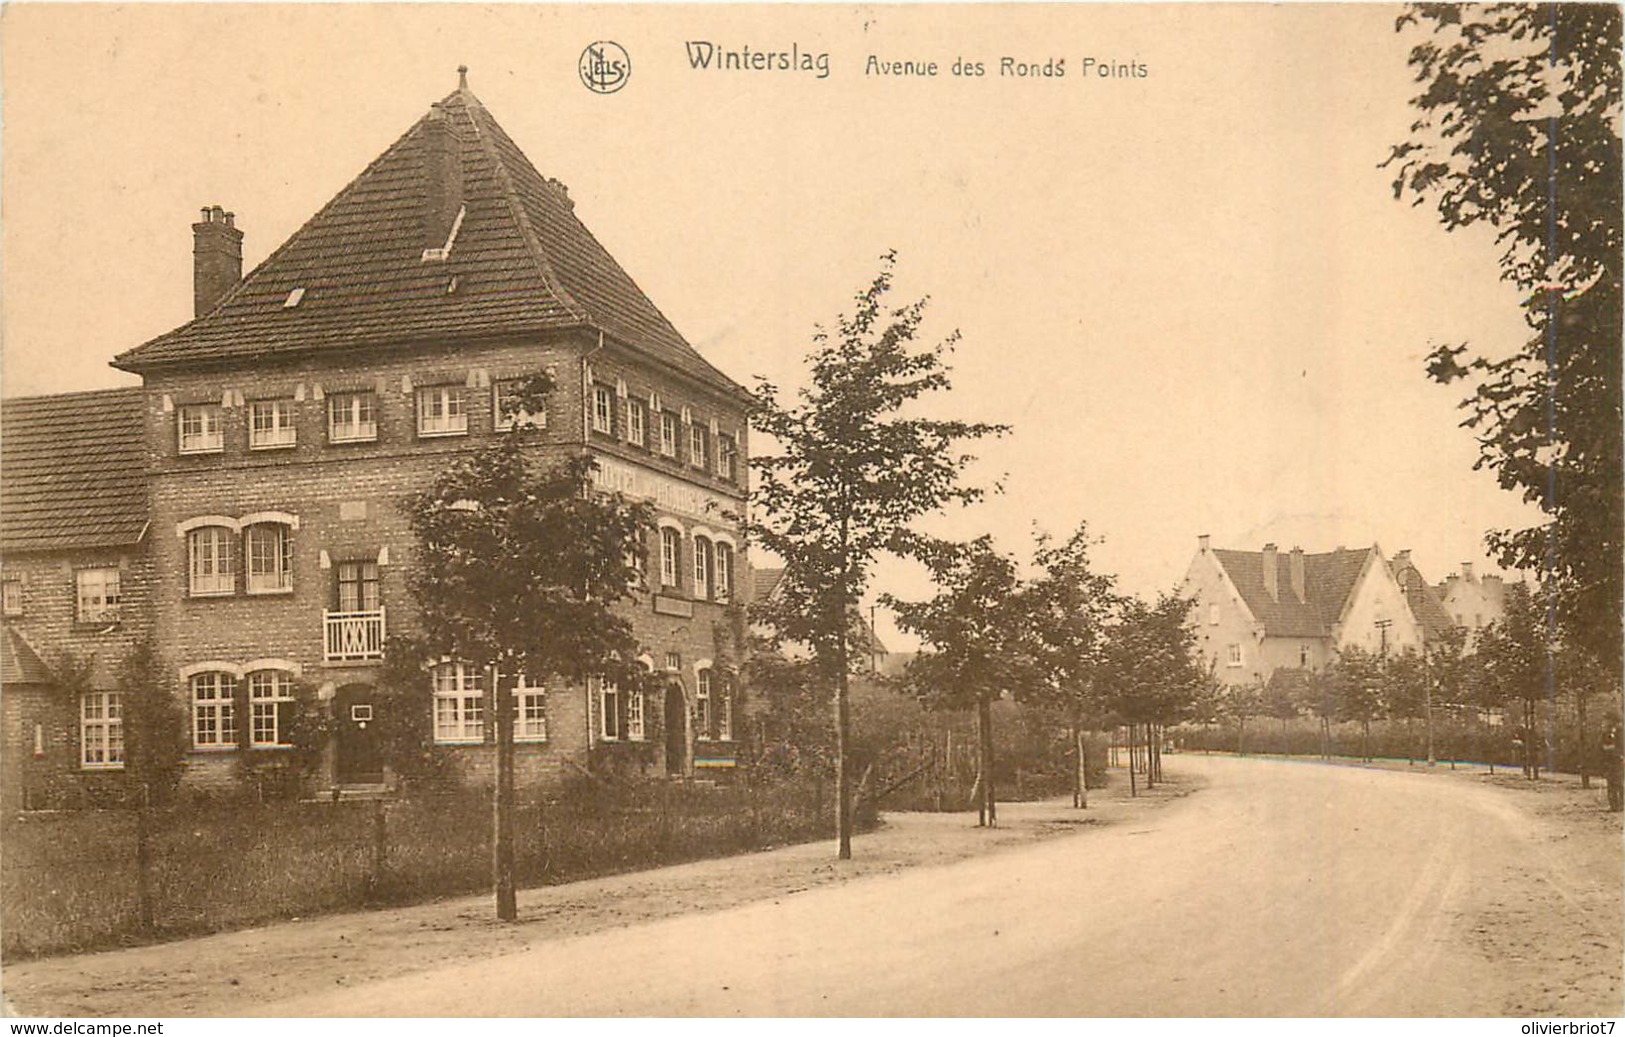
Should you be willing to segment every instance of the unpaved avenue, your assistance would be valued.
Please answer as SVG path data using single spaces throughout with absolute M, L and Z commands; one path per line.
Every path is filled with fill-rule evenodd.
M 525 952 L 265 1006 L 268 1015 L 944 1015 L 1213 1016 L 1618 1014 L 1621 1008 L 1619 864 L 1574 861 L 1552 829 L 1515 804 L 1514 794 L 1444 777 L 1281 762 L 1180 757 L 1168 766 L 1203 771 L 1210 787 L 1134 824 L 1068 837 L 999 855 L 816 890 L 773 901 L 553 942 Z

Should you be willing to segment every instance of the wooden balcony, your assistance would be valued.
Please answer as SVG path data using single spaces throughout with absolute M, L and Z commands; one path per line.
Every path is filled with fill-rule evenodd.
M 382 659 L 385 636 L 385 610 L 381 607 L 375 610 L 353 611 L 324 611 L 324 655 L 327 662 L 368 661 Z

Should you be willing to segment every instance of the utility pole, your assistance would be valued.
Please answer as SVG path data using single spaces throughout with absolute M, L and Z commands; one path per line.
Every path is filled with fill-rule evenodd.
M 492 860 L 496 913 L 499 921 L 512 922 L 517 920 L 516 895 L 514 881 L 513 809 L 514 805 L 514 701 L 511 687 L 505 683 L 505 675 L 493 667 L 491 672 L 493 681 L 496 746 L 496 777 L 493 801 L 493 829 Z

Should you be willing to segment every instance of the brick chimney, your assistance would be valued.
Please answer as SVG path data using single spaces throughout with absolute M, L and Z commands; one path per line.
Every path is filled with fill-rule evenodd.
M 1262 573 L 1265 590 L 1272 601 L 1279 601 L 1277 545 L 1273 543 L 1266 543 L 1262 551 Z
M 1291 587 L 1296 598 L 1299 603 L 1307 603 L 1304 558 L 1303 550 L 1299 546 L 1294 546 L 1289 553 L 1289 575 Z
M 1207 553 L 1210 549 L 1210 535 L 1203 534 L 1198 536 L 1199 552 L 1203 554 Z
M 422 246 L 424 250 L 443 250 L 447 245 L 459 211 L 464 204 L 463 171 L 460 136 L 449 114 L 437 105 L 432 108 L 424 124 L 423 161 L 425 184 Z
M 1464 581 L 1470 584 L 1474 582 L 1473 566 L 1472 562 L 1465 561 L 1461 563 L 1461 574 Z
M 243 232 L 234 227 L 234 214 L 217 205 L 201 209 L 201 221 L 192 225 L 194 236 L 194 317 L 200 317 L 211 311 L 242 278 L 242 248 Z

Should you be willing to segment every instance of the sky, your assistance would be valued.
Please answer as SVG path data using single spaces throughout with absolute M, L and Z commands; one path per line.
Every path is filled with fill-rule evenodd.
M 1219 547 L 1405 548 L 1435 582 L 1467 560 L 1484 569 L 1483 531 L 1532 523 L 1536 513 L 1473 466 L 1478 450 L 1456 407 L 1463 390 L 1427 381 L 1422 360 L 1436 344 L 1466 342 L 1491 355 L 1513 351 L 1526 335 L 1515 294 L 1498 280 L 1495 245 L 1486 233 L 1445 233 L 1431 209 L 1395 200 L 1382 160 L 1411 123 L 1408 38 L 1393 31 L 1397 8 L 1384 5 L 825 6 L 48 6 L 3 8 L 0 386 L 7 397 L 132 383 L 106 361 L 191 317 L 190 224 L 207 203 L 235 211 L 250 269 L 449 91 L 466 63 L 471 87 L 542 173 L 567 183 L 578 215 L 695 347 L 735 380 L 795 386 L 816 325 L 831 324 L 896 249 L 898 302 L 930 295 L 927 331 L 963 336 L 953 356 L 953 391 L 930 403 L 933 414 L 1010 424 L 1010 436 L 980 445 L 968 481 L 1004 492 L 924 524 L 955 538 L 992 532 L 1001 547 L 1026 558 L 1035 526 L 1064 537 L 1082 520 L 1104 540 L 1095 557 L 1135 594 L 1174 588 L 1204 533 Z M 829 56 L 828 71 L 693 69 L 688 43 Z M 577 62 L 589 42 L 620 43 L 633 69 L 621 90 L 601 95 L 583 85 Z M 875 584 L 907 598 L 931 593 L 923 573 L 903 563 L 882 564 Z M 876 75 L 870 60 L 938 64 L 936 77 Z M 1064 77 L 1000 75 L 1002 62 L 1065 64 Z M 983 77 L 953 75 L 958 60 L 983 63 Z M 909 647 L 884 618 L 881 635 Z

